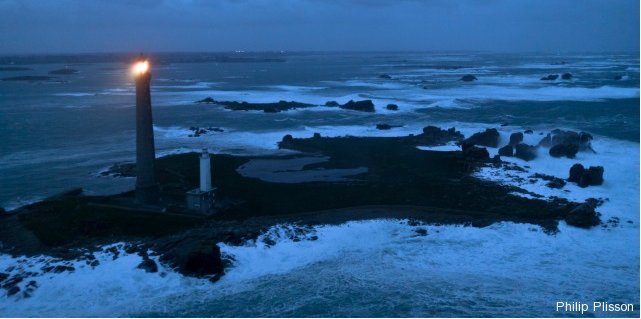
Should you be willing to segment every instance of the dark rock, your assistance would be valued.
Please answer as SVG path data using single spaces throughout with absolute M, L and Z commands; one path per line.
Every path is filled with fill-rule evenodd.
M 578 151 L 578 145 L 576 144 L 559 144 L 555 145 L 549 149 L 549 154 L 553 157 L 562 157 L 564 156 L 568 158 L 574 158 Z
M 523 133 L 519 132 L 515 132 L 510 135 L 510 139 L 509 144 L 510 146 L 514 146 L 522 142 L 524 137 Z
M 573 75 L 570 73 L 566 73 L 562 74 L 561 78 L 564 80 L 568 80 L 572 79 Z
M 583 175 L 585 170 L 584 166 L 579 163 L 576 163 L 570 168 L 569 173 L 568 181 L 578 183 L 581 179 Z
M 313 138 L 321 138 L 321 134 L 317 132 L 316 131 L 313 135 Z
M 491 147 L 497 147 L 499 143 L 500 136 L 497 130 L 493 128 L 487 129 L 483 132 L 479 132 L 474 134 L 470 137 L 464 140 L 463 143 L 467 143 L 469 144 L 486 146 Z
M 616 75 L 614 78 L 614 80 L 618 80 L 616 81 L 621 80 L 622 80 L 623 77 L 620 75 Z
M 535 174 L 529 177 L 534 178 L 539 178 L 549 182 L 545 185 L 551 188 L 561 188 L 565 186 L 566 182 L 562 179 L 554 176 L 538 173 Z
M 197 103 L 201 103 L 216 104 L 224 106 L 224 108 L 236 111 L 242 110 L 245 111 L 262 111 L 268 113 L 275 113 L 292 109 L 313 107 L 317 105 L 304 103 L 293 101 L 287 101 L 281 100 L 277 102 L 265 103 L 251 103 L 243 101 L 242 102 L 234 101 L 216 101 L 210 98 L 207 98 L 200 101 L 197 101 Z
M 522 133 L 527 134 L 533 134 L 533 131 L 529 129 L 527 130 L 526 130 Z
M 594 151 L 591 146 L 591 142 L 593 138 L 591 134 L 584 132 L 563 131 L 558 129 L 555 129 L 540 141 L 538 145 L 541 146 L 553 148 L 558 145 L 563 145 L 550 150 L 550 155 L 557 157 L 565 156 L 572 157 L 579 151 L 586 150 Z
M 403 126 L 397 125 L 381 124 L 377 124 L 376 127 L 376 129 L 381 130 L 388 130 L 392 128 L 401 127 Z
M 20 287 L 16 286 L 12 286 L 7 289 L 7 296 L 12 296 L 20 292 Z
M 2 282 L 9 277 L 9 274 L 0 272 L 0 283 Z
M 513 156 L 514 152 L 513 148 L 511 145 L 507 145 L 503 147 L 502 147 L 498 150 L 498 154 L 501 156 L 506 156 L 510 157 Z
M 473 81 L 477 80 L 477 79 L 474 75 L 468 74 L 461 77 L 460 81 L 470 82 Z
M 383 74 L 379 76 L 379 78 L 384 79 L 391 79 L 393 78 L 389 75 L 387 74 Z
M 595 186 L 603 184 L 603 178 L 604 168 L 601 166 L 592 166 L 587 169 L 585 169 L 583 165 L 577 163 L 570 168 L 568 181 L 576 183 L 580 187 L 584 188 L 588 186 Z
M 209 97 L 208 97 L 206 98 L 205 98 L 196 102 L 197 103 L 202 103 L 211 104 L 216 102 L 213 98 Z
M 601 166 L 592 166 L 588 168 L 587 173 L 587 184 L 591 186 L 602 185 L 603 183 L 603 178 L 604 168 Z
M 414 231 L 420 236 L 426 236 L 427 234 L 427 230 L 423 228 L 419 228 Z
M 49 74 L 54 75 L 68 75 L 77 74 L 78 72 L 78 70 L 67 68 L 62 68 L 64 69 L 59 69 L 50 71 Z
M 325 106 L 330 107 L 338 107 L 341 105 L 338 102 L 334 101 L 329 101 L 325 103 Z
M 138 269 L 142 269 L 147 272 L 150 273 L 155 273 L 158 271 L 158 267 L 155 261 L 151 260 L 153 259 L 145 258 L 137 267 Z
M 466 159 L 468 160 L 481 161 L 485 161 L 489 160 L 489 153 L 486 148 L 483 148 L 477 147 L 472 144 L 467 143 L 463 143 L 461 146 L 462 148 L 462 152 Z
M 353 110 L 367 112 L 375 112 L 373 101 L 369 100 L 355 101 L 351 100 L 346 103 L 340 106 L 340 108 Z
M 293 136 L 289 134 L 285 135 L 282 139 L 282 142 L 284 142 L 288 143 L 293 142 Z
M 23 278 L 20 276 L 14 276 L 9 279 L 3 282 L 2 287 L 2 288 L 7 289 L 17 285 L 19 283 L 23 281 Z
M 552 81 L 556 80 L 559 76 L 558 74 L 550 74 L 552 75 L 545 76 L 541 78 L 541 80 L 546 81 Z
M 61 273 L 66 271 L 71 272 L 75 271 L 75 268 L 72 266 L 61 265 L 57 265 L 55 266 L 48 266 L 42 267 L 42 271 L 43 271 L 46 273 L 52 272 L 55 273 Z
M 539 141 L 538 146 L 549 147 L 551 146 L 551 134 L 547 134 L 544 138 Z
M 224 273 L 224 267 L 219 247 L 207 239 L 202 239 L 190 238 L 187 240 L 184 238 L 178 238 L 165 246 L 159 249 L 166 252 L 160 257 L 162 262 L 166 262 L 174 267 L 183 274 L 188 276 L 201 277 Z
M 600 223 L 600 219 L 596 213 L 594 204 L 590 202 L 587 202 L 579 205 L 575 208 L 570 211 L 565 219 L 568 225 L 570 225 L 582 228 L 587 228 L 601 224 Z
M 522 143 L 516 145 L 515 148 L 514 156 L 521 159 L 528 161 L 535 159 L 537 156 L 537 148 L 534 146 L 529 145 Z
M 398 110 L 398 105 L 394 104 L 388 104 L 386 107 L 387 110 L 391 110 L 395 111 Z
M 464 136 L 458 131 L 453 127 L 446 130 L 443 130 L 438 127 L 432 126 L 428 126 L 423 128 L 422 137 L 426 139 L 428 144 L 432 144 L 436 145 L 446 143 L 453 140 L 462 140 Z

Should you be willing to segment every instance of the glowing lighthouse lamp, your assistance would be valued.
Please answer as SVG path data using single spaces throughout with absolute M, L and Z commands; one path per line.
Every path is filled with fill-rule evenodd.
M 139 60 L 133 67 L 133 74 L 135 79 L 136 95 L 136 176 L 137 174 L 135 195 L 137 203 L 151 205 L 158 204 L 160 200 L 159 187 L 155 175 L 155 149 L 153 129 L 150 90 L 150 84 L 151 76 L 149 62 L 141 56 Z

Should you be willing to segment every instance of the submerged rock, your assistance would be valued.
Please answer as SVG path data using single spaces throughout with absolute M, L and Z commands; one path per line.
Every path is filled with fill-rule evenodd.
M 477 79 L 474 75 L 468 74 L 460 78 L 460 82 L 461 81 L 469 82 L 477 80 Z
M 379 76 L 379 78 L 384 79 L 391 79 L 393 78 L 389 75 L 387 74 L 383 74 Z
M 566 73 L 562 74 L 561 78 L 564 80 L 568 80 L 572 79 L 573 75 L 570 73 Z
M 470 137 L 464 140 L 463 143 L 467 143 L 475 145 L 479 145 L 491 147 L 497 147 L 499 143 L 500 136 L 498 132 L 495 128 L 490 128 L 492 129 L 487 129 L 483 132 L 479 132 L 474 134 Z
M 386 107 L 387 110 L 391 110 L 395 111 L 398 110 L 398 105 L 394 104 L 388 104 Z
M 528 161 L 535 159 L 537 156 L 537 147 L 529 145 L 522 143 L 519 144 L 515 146 L 515 151 L 514 156 L 521 159 Z
M 620 75 L 616 75 L 613 79 L 617 81 L 620 80 L 622 80 L 623 77 Z

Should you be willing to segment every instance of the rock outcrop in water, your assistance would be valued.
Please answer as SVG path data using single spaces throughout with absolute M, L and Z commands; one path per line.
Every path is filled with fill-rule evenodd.
M 522 143 L 515 145 L 514 157 L 515 157 L 528 161 L 535 159 L 537 156 L 537 147 L 529 145 Z
M 195 103 L 217 104 L 223 106 L 227 109 L 238 111 L 239 110 L 249 111 L 250 110 L 255 110 L 262 111 L 266 113 L 275 113 L 292 109 L 313 107 L 317 105 L 291 101 L 286 101 L 282 100 L 277 102 L 269 103 L 255 103 L 231 101 L 216 101 L 210 97 L 206 98 Z
M 474 134 L 470 137 L 464 140 L 463 143 L 468 143 L 468 144 L 485 146 L 490 147 L 497 147 L 499 143 L 500 135 L 497 129 L 491 128 L 492 129 L 487 129 L 483 132 L 479 132 Z
M 501 147 L 498 151 L 498 155 L 502 156 L 511 157 L 514 155 L 514 151 L 513 146 L 509 145 L 505 145 L 507 146 Z
M 459 81 L 470 82 L 477 80 L 477 79 L 474 75 L 469 74 L 462 76 Z
M 590 186 L 595 186 L 603 184 L 603 178 L 604 168 L 601 166 L 591 166 L 587 169 L 579 163 L 577 163 L 570 168 L 568 181 L 576 183 L 579 186 L 583 188 Z
M 550 74 L 552 75 L 545 76 L 540 79 L 543 81 L 553 81 L 558 79 L 559 75 L 557 74 Z
M 351 100 L 346 103 L 342 105 L 340 105 L 340 108 L 345 109 L 360 111 L 367 112 L 375 112 L 374 105 L 372 101 L 371 100 L 367 100 L 355 101 Z
M 519 132 L 515 132 L 516 133 L 512 133 L 510 136 L 509 144 L 507 145 L 514 146 L 522 142 L 524 137 L 523 133 Z
M 588 150 L 594 152 L 591 145 L 593 138 L 591 134 L 584 132 L 579 133 L 571 131 L 566 131 L 555 129 L 541 140 L 538 144 L 539 146 L 550 147 L 549 154 L 554 157 L 563 157 L 574 158 L 579 151 L 584 151 Z
M 561 78 L 564 80 L 568 80 L 572 79 L 573 75 L 570 73 L 566 73 L 562 74 Z
M 395 111 L 399 109 L 398 106 L 399 105 L 393 104 L 388 104 L 386 107 L 387 110 L 390 110 Z
M 381 130 L 389 130 L 393 128 L 402 127 L 402 125 L 393 125 L 382 123 L 383 124 L 378 124 L 376 125 L 376 129 Z
M 389 75 L 387 74 L 383 74 L 379 76 L 379 78 L 384 79 L 391 79 L 393 78 Z
M 201 128 L 199 127 L 190 127 L 189 130 L 193 132 L 193 134 L 189 134 L 188 137 L 198 137 L 202 135 L 206 135 L 210 133 L 217 132 L 224 132 L 224 130 L 220 128 L 216 127 Z
M 338 102 L 334 101 L 327 101 L 325 104 L 325 106 L 330 107 L 338 107 L 341 105 Z

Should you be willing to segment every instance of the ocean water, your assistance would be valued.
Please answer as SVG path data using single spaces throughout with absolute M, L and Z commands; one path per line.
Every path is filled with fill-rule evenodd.
M 278 154 L 276 144 L 286 133 L 303 138 L 318 132 L 325 136 L 395 136 L 417 133 L 425 126 L 458 127 L 466 136 L 489 127 L 498 127 L 504 143 L 512 132 L 532 129 L 535 133 L 524 137 L 533 144 L 554 127 L 592 132 L 596 154 L 580 153 L 575 160 L 550 158 L 544 152 L 533 162 L 507 159 L 527 167 L 528 172 L 509 172 L 487 168 L 476 173 L 477 177 L 518 186 L 544 196 L 557 196 L 579 201 L 592 197 L 608 199 L 599 209 L 604 221 L 617 216 L 621 223 L 584 231 L 561 223 L 558 235 L 547 235 L 534 225 L 503 223 L 480 229 L 456 226 L 427 225 L 428 236 L 416 236 L 415 227 L 398 220 L 376 220 L 317 227 L 312 231 L 318 240 L 290 241 L 286 235 L 288 225 L 273 226 L 265 236 L 276 238 L 276 244 L 268 248 L 260 240 L 239 246 L 223 245 L 222 250 L 237 261 L 218 284 L 182 276 L 163 266 L 159 274 L 148 274 L 136 268 L 140 257 L 126 255 L 114 261 L 106 254 L 97 268 L 78 264 L 74 273 L 37 275 L 39 286 L 30 298 L 0 295 L 0 316 L 474 316 L 571 316 L 579 314 L 554 311 L 557 301 L 634 303 L 635 313 L 595 312 L 596 316 L 639 316 L 639 53 L 577 54 L 504 54 L 443 52 L 425 53 L 277 54 L 285 62 L 183 63 L 171 55 L 152 57 L 152 94 L 157 155 L 195 150 L 205 147 L 217 153 L 244 154 Z M 121 61 L 85 58 L 78 63 L 23 57 L 18 60 L 33 71 L 0 71 L 0 78 L 24 75 L 45 75 L 48 71 L 67 66 L 79 70 L 77 75 L 60 76 L 63 82 L 39 83 L 0 81 L 0 207 L 14 208 L 79 185 L 89 194 L 106 194 L 132 189 L 134 180 L 98 176 L 100 171 L 115 163 L 134 160 L 134 91 L 129 66 Z M 375 103 L 376 114 L 322 107 L 276 113 L 232 111 L 215 106 L 193 103 L 208 96 L 220 100 L 271 102 L 283 100 L 320 104 L 370 98 Z M 604 185 L 582 189 L 570 184 L 562 190 L 552 190 L 538 183 L 523 182 L 523 178 L 538 172 L 566 178 L 568 167 L 575 163 L 605 166 Z M 23 259 L 0 254 L 0 271 L 15 265 L 37 270 L 48 257 Z M 190 126 L 219 127 L 225 131 L 191 138 Z M 572 72 L 572 80 L 540 81 L 542 76 Z M 404 126 L 386 131 L 374 129 L 379 122 Z M 475 74 L 479 80 L 472 82 L 457 81 L 464 74 Z M 398 104 L 399 111 L 385 110 L 387 103 Z M 431 149 L 447 151 L 456 147 L 446 146 Z

